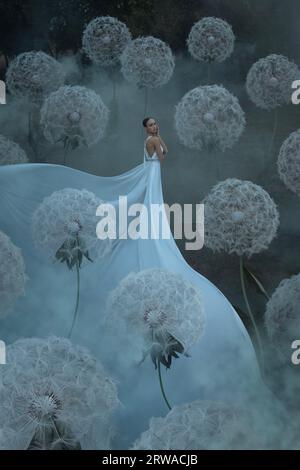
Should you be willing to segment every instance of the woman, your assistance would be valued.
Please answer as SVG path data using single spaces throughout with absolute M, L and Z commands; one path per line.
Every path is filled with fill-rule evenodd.
M 145 141 L 144 152 L 144 160 L 149 161 L 157 160 L 162 161 L 165 157 L 168 151 L 166 146 L 160 135 L 159 131 L 159 127 L 155 119 L 151 117 L 146 117 L 143 121 L 143 125 L 146 131 L 147 137 Z

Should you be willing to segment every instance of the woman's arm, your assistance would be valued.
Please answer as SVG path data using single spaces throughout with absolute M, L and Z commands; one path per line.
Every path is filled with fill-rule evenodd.
M 167 147 L 165 143 L 161 137 L 159 135 L 158 137 L 163 148 L 163 152 L 165 156 L 166 155 L 168 151 Z
M 160 134 L 159 126 L 158 128 L 157 137 L 158 137 L 163 148 L 163 152 L 165 156 L 166 155 L 168 151 L 167 147 L 165 143 L 161 137 Z
M 156 153 L 159 159 L 159 160 L 163 160 L 165 158 L 164 155 L 164 154 L 161 149 L 161 146 L 159 137 L 155 136 L 154 136 L 150 139 L 149 139 L 151 144 L 154 146 L 154 150 Z

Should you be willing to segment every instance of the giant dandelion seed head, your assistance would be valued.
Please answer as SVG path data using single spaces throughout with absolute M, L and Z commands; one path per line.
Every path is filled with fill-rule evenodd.
M 175 63 L 173 54 L 169 46 L 161 40 L 148 35 L 147 37 L 140 37 L 130 42 L 121 55 L 121 62 L 122 66 L 121 70 L 126 80 L 137 85 L 140 88 L 154 88 L 161 87 L 169 81 L 173 74 Z
M 0 135 L 0 165 L 8 165 L 20 163 L 27 163 L 28 159 L 25 152 L 18 144 L 2 135 Z
M 223 151 L 231 147 L 236 143 L 244 129 L 245 125 L 245 115 L 236 97 L 229 92 L 222 86 L 213 85 L 211 86 L 200 86 L 193 89 L 186 93 L 177 105 L 175 115 L 175 127 L 180 141 L 186 146 L 193 149 L 204 150 L 217 149 Z
M 106 311 L 106 323 L 114 329 L 118 327 L 120 332 L 126 335 L 131 345 L 136 344 L 138 357 L 144 348 L 151 349 L 152 360 L 158 355 L 156 353 L 171 355 L 172 349 L 178 347 L 177 352 L 184 352 L 201 337 L 205 324 L 203 303 L 201 294 L 196 287 L 180 275 L 160 268 L 152 268 L 135 273 L 131 273 L 123 279 L 115 289 L 109 294 Z
M 7 367 L 0 369 L 0 376 L 1 420 L 18 438 L 16 443 L 12 433 L 11 438 L 6 444 L 8 448 L 14 449 L 41 448 L 52 448 L 64 444 L 69 447 L 68 442 L 74 447 L 80 443 L 82 448 L 86 448 L 92 443 L 97 448 L 108 448 L 111 432 L 111 414 L 118 405 L 116 385 L 106 374 L 100 362 L 91 356 L 88 351 L 78 346 L 74 346 L 66 339 L 54 337 L 45 339 L 39 339 L 35 338 L 19 340 L 7 347 Z
M 82 41 L 83 45 L 83 49 L 90 59 L 96 64 L 103 66 L 112 66 L 118 63 L 121 55 L 126 46 L 131 41 L 131 34 L 126 25 L 118 20 L 119 19 L 109 16 L 102 16 L 93 19 L 87 26 L 84 31 Z
M 281 360 L 286 360 L 290 361 L 291 353 L 291 345 L 294 340 L 299 338 L 300 332 L 299 306 L 300 302 L 300 273 L 287 279 L 282 280 L 273 293 L 266 306 L 265 319 L 265 324 L 268 335 L 273 345 L 277 351 Z
M 260 59 L 252 65 L 248 73 L 246 81 L 246 87 L 248 95 L 253 103 L 260 108 L 270 110 L 282 105 L 287 104 L 291 101 L 291 86 L 293 81 L 300 78 L 300 72 L 296 64 L 285 57 L 281 55 L 272 54 L 268 56 Z
M 268 248 L 271 242 L 276 235 L 279 224 L 279 214 L 276 205 L 268 193 L 261 187 L 249 181 L 244 181 L 234 178 L 230 178 L 215 185 L 203 201 L 204 205 L 205 221 L 205 244 L 214 251 L 223 251 L 249 257 Z
M 45 96 L 57 89 L 64 83 L 64 73 L 61 64 L 53 58 L 43 52 L 26 52 L 17 56 L 10 64 L 7 71 L 6 78 L 8 88 L 11 93 L 19 97 L 25 97 L 38 103 L 43 100 Z
M 21 249 L 14 245 L 14 244 L 11 240 L 4 232 L 0 231 L 0 261 L 1 259 L 0 268 L 0 318 L 5 316 L 10 312 L 19 296 L 23 295 L 25 291 L 25 285 L 28 278 L 25 271 L 25 263 L 22 254 Z
M 87 146 L 91 146 L 104 136 L 109 116 L 109 111 L 99 95 L 94 92 L 94 91 L 81 86 L 63 86 L 48 96 L 43 105 L 41 111 L 41 124 L 46 139 L 53 144 L 61 141 L 65 143 L 69 141 L 73 147 L 83 144 Z
M 194 24 L 189 34 L 187 41 L 188 49 L 192 57 L 200 61 L 210 62 L 212 61 L 223 62 L 233 53 L 235 37 L 231 27 L 227 22 L 219 18 L 211 17 L 205 17 Z
M 279 176 L 286 186 L 289 189 L 295 193 L 300 197 L 300 130 L 291 133 L 288 137 L 283 143 L 280 150 L 277 163 Z
M 97 239 L 96 228 L 99 219 L 96 215 L 97 207 L 104 202 L 93 193 L 85 189 L 66 188 L 54 192 L 49 196 L 45 197 L 33 214 L 31 224 L 33 240 L 38 248 L 50 258 L 64 259 L 66 261 L 78 260 L 79 250 L 86 259 L 94 260 L 104 256 L 111 250 L 112 242 L 110 238 L 103 240 Z
M 149 427 L 135 442 L 132 449 L 137 450 L 174 450 L 179 449 L 190 450 L 233 449 L 241 449 L 260 448 L 261 444 L 258 437 L 253 431 L 252 423 L 250 414 L 246 409 L 225 403 L 197 400 L 186 404 L 176 406 L 163 418 L 151 418 Z

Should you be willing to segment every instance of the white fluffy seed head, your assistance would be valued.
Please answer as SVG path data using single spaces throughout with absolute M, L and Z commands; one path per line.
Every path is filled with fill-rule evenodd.
M 300 197 L 300 130 L 291 133 L 288 137 L 283 143 L 280 150 L 277 163 L 278 171 L 280 178 L 284 183 L 286 187 L 295 193 Z
M 6 76 L 7 85 L 10 92 L 14 95 L 20 97 L 25 97 L 35 102 L 39 102 L 43 100 L 45 96 L 59 88 L 64 83 L 64 73 L 61 64 L 53 58 L 43 52 L 26 52 L 17 56 L 9 65 Z
M 132 449 L 137 450 L 173 450 L 182 449 L 186 450 L 241 449 L 262 448 L 262 443 L 258 435 L 253 430 L 253 425 L 254 421 L 252 415 L 249 410 L 226 403 L 197 400 L 187 404 L 176 406 L 163 418 L 151 418 L 149 429 L 141 434 L 141 435 L 135 442 Z
M 300 72 L 296 64 L 285 57 L 281 55 L 272 54 L 268 56 L 260 59 L 252 65 L 248 73 L 246 81 L 246 87 L 248 95 L 253 103 L 260 108 L 270 110 L 288 103 L 291 102 L 291 86 L 293 81 L 300 78 Z
M 20 248 L 18 248 L 4 232 L 0 231 L 0 318 L 6 316 L 13 308 L 16 301 L 25 291 L 25 285 L 28 278 L 25 271 L 25 263 Z
M 83 49 L 88 56 L 95 64 L 103 66 L 112 66 L 118 63 L 121 55 L 126 46 L 131 40 L 131 34 L 126 25 L 118 20 L 119 19 L 109 16 L 102 16 L 93 19 L 87 26 L 84 31 L 82 41 Z
M 177 105 L 175 115 L 175 127 L 179 138 L 182 143 L 189 148 L 201 150 L 210 149 L 217 149 L 223 151 L 231 147 L 236 143 L 243 131 L 245 126 L 245 115 L 236 97 L 229 92 L 222 86 L 212 85 L 214 86 L 199 86 L 186 93 Z
M 125 277 L 113 291 L 109 294 L 106 307 L 106 325 L 116 334 L 120 333 L 125 334 L 131 347 L 135 343 L 138 349 L 137 354 L 139 358 L 142 350 L 151 346 L 156 337 L 165 337 L 169 334 L 173 336 L 186 350 L 200 338 L 204 330 L 205 318 L 202 296 L 198 289 L 180 275 L 160 268 L 152 268 L 135 273 L 131 273 Z
M 64 242 L 79 233 L 81 242 L 93 260 L 104 256 L 111 250 L 112 242 L 109 238 L 105 240 L 97 239 L 96 228 L 99 219 L 96 215 L 97 207 L 104 202 L 93 193 L 84 189 L 80 190 L 73 188 L 66 188 L 54 192 L 49 196 L 45 197 L 33 214 L 31 224 L 32 234 L 34 242 L 44 255 L 53 259 L 57 251 Z M 76 247 L 70 247 L 70 257 L 72 254 L 72 250 L 76 250 Z
M 0 165 L 8 165 L 22 163 L 27 163 L 28 159 L 26 154 L 24 150 L 16 143 L 10 140 L 4 136 L 0 134 Z
M 173 74 L 175 63 L 173 54 L 169 46 L 161 40 L 148 35 L 147 37 L 140 37 L 130 42 L 121 55 L 121 70 L 126 80 L 136 85 L 141 88 L 145 87 L 150 88 L 154 88 L 162 86 L 169 81 Z
M 81 86 L 63 86 L 56 91 L 50 94 L 43 104 L 41 111 L 41 124 L 45 137 L 49 142 L 54 143 L 58 142 L 66 138 L 73 139 L 77 139 L 79 144 L 84 144 L 87 146 L 91 146 L 104 136 L 109 117 L 109 111 L 99 95 L 94 92 L 94 91 Z
M 214 61 L 219 62 L 224 61 L 233 53 L 235 37 L 231 26 L 225 21 L 219 18 L 209 17 L 205 17 L 194 24 L 189 34 L 187 41 L 188 49 L 190 53 L 196 60 L 208 62 Z
M 205 244 L 214 251 L 223 251 L 249 257 L 268 248 L 271 242 L 276 235 L 279 224 L 279 214 L 276 205 L 268 193 L 261 187 L 249 181 L 244 181 L 234 178 L 230 178 L 215 185 L 204 200 L 205 228 Z
M 19 340 L 7 347 L 7 366 L 0 369 L 0 397 L 1 403 L 0 418 L 13 433 L 11 437 L 6 440 L 7 449 L 27 449 L 33 439 L 35 448 L 43 448 L 43 442 L 47 436 L 50 440 L 49 446 L 54 445 L 58 437 L 57 430 L 61 433 L 61 438 L 66 442 L 71 439 L 79 443 L 83 449 L 88 448 L 105 449 L 109 448 L 112 428 L 111 416 L 118 404 L 116 384 L 106 374 L 101 364 L 96 358 L 92 357 L 86 349 L 73 345 L 70 341 L 64 338 L 51 337 L 46 339 L 31 338 Z
M 265 324 L 267 332 L 272 344 L 277 351 L 281 360 L 290 362 L 292 350 L 291 347 L 293 341 L 300 338 L 300 319 L 299 315 L 300 295 L 300 273 L 287 279 L 282 280 L 273 293 L 266 306 L 265 319 Z

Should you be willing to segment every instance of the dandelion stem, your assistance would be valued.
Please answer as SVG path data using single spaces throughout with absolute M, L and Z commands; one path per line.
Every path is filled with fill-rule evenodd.
M 211 62 L 208 62 L 207 67 L 207 85 L 210 85 L 211 77 Z
M 67 159 L 67 155 L 69 147 L 69 140 L 67 140 L 64 150 L 64 166 L 66 166 Z
M 33 151 L 34 155 L 36 161 L 38 161 L 38 155 L 34 140 L 32 129 L 32 112 L 33 111 L 29 110 L 28 119 L 28 141 Z
M 146 116 L 148 101 L 148 89 L 149 88 L 145 87 L 145 94 L 144 109 L 144 117 Z
M 53 424 L 53 427 L 59 439 L 63 440 L 62 437 L 59 432 L 55 421 L 51 416 L 51 420 Z
M 245 285 L 244 272 L 244 267 L 243 258 L 244 257 L 240 256 L 240 275 L 242 291 L 247 310 L 250 318 L 253 325 L 257 340 L 258 346 L 259 347 L 261 360 L 263 361 L 263 349 L 259 331 L 253 314 L 250 306 L 247 294 Z
M 220 170 L 219 159 L 216 150 L 212 150 L 213 158 L 215 166 L 216 174 L 218 182 L 222 181 L 221 180 L 221 174 Z
M 70 338 L 72 334 L 73 329 L 77 318 L 79 302 L 80 284 L 80 279 L 79 266 L 79 262 L 77 259 L 76 264 L 77 282 L 77 288 L 76 303 L 75 308 L 72 325 L 69 333 L 68 338 Z
M 112 80 L 113 86 L 113 93 L 112 100 L 115 101 L 116 101 L 116 81 L 114 76 Z
M 166 404 L 170 411 L 172 409 L 169 403 L 164 390 L 161 374 L 161 368 L 160 361 L 158 361 L 158 369 L 159 381 L 162 394 Z
M 272 134 L 269 146 L 268 153 L 268 159 L 270 163 L 271 161 L 272 151 L 275 138 L 277 130 L 278 122 L 278 112 L 276 107 L 274 111 L 273 121 L 273 125 Z M 267 161 L 266 164 L 268 163 Z

